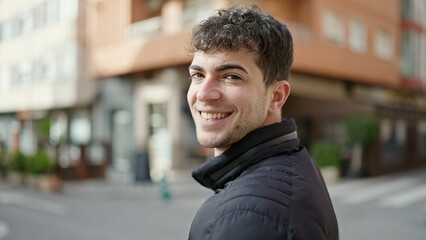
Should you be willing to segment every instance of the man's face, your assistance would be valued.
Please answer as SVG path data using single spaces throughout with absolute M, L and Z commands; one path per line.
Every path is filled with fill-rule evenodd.
M 187 98 L 196 126 L 198 140 L 203 146 L 215 148 L 215 156 L 226 150 L 231 145 L 242 138 L 248 133 L 265 125 L 268 109 L 268 105 L 271 95 L 264 85 L 262 72 L 255 63 L 255 54 L 243 48 L 237 51 L 227 52 L 216 52 L 212 53 L 196 52 L 189 70 L 192 82 L 188 91 Z

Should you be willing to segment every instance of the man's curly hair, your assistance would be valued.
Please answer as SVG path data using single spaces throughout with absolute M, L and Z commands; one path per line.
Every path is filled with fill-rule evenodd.
M 278 21 L 268 14 L 264 13 L 255 5 L 249 5 L 245 6 L 236 6 L 226 9 L 221 9 L 214 15 L 202 22 L 193 29 L 190 48 L 192 52 L 202 51 L 208 53 L 228 51 L 236 51 L 242 48 L 255 52 L 258 56 L 256 63 L 263 73 L 265 85 L 269 86 L 277 80 L 287 80 L 293 59 L 293 46 L 292 37 L 286 26 Z

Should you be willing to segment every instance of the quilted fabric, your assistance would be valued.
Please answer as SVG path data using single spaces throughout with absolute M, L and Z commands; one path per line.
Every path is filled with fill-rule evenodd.
M 305 148 L 299 145 L 299 139 L 290 136 L 297 129 L 293 119 L 285 119 L 280 123 L 272 125 L 253 131 L 222 154 L 210 160 L 193 172 L 193 177 L 203 185 L 214 190 L 215 194 L 205 201 L 197 213 L 191 226 L 189 239 L 194 240 L 208 239 L 212 240 L 241 239 L 249 240 L 261 239 L 265 240 L 272 239 L 300 239 L 331 240 L 338 239 L 338 225 L 331 201 L 319 169 L 309 156 Z

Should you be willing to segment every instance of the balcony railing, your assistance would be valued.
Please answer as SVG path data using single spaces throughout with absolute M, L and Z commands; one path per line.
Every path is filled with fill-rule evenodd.
M 132 24 L 129 30 L 129 38 L 134 39 L 149 39 L 153 37 L 158 36 L 162 34 L 162 24 L 164 24 L 161 16 L 158 16 L 140 21 Z M 181 25 L 181 30 L 191 28 L 202 21 L 206 19 L 211 15 L 213 11 L 211 5 L 200 5 L 192 7 L 183 10 L 182 14 Z
M 161 16 L 157 16 L 159 17 L 155 17 L 147 19 L 134 23 L 130 26 L 129 33 L 129 37 L 132 38 L 141 38 L 146 39 L 151 38 L 157 36 L 161 34 Z
M 185 29 L 194 27 L 196 25 L 202 21 L 206 19 L 211 15 L 212 15 L 213 11 L 212 7 L 209 5 L 198 5 L 200 6 L 196 6 L 189 8 L 188 8 L 183 11 L 182 20 L 182 25 Z

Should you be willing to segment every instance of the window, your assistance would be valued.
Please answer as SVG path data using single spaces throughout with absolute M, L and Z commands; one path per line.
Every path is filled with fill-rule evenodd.
M 123 109 L 119 109 L 112 112 L 112 140 L 111 144 L 112 156 L 113 164 L 115 169 L 125 172 L 131 170 L 132 141 L 128 138 L 132 131 L 131 112 L 127 110 Z
M 61 19 L 62 20 L 74 20 L 77 18 L 78 12 L 78 0 L 69 0 L 65 1 L 61 1 L 57 3 L 60 4 L 59 9 L 59 15 Z
M 420 78 L 421 77 L 421 73 L 424 67 L 424 65 L 422 65 L 422 51 L 422 41 L 421 34 L 417 32 L 413 31 L 412 33 L 414 37 L 414 61 L 415 65 L 414 70 L 414 75 L 416 78 Z
M 3 24 L 0 24 L 0 41 L 1 43 L 4 39 L 4 35 L 3 30 L 4 32 L 4 28 Z
M 13 85 L 23 85 L 27 84 L 31 82 L 33 75 L 32 77 L 33 71 L 32 73 L 33 68 L 32 63 L 29 61 L 26 61 L 19 63 L 13 68 L 14 70 L 14 74 Z
M 426 161 L 426 121 L 422 121 L 417 124 L 417 156 L 421 158 L 425 158 Z
M 32 155 L 35 151 L 35 141 L 36 139 L 32 120 L 25 120 L 21 126 L 21 128 L 19 140 L 19 150 L 23 153 L 27 155 Z
M 350 49 L 354 51 L 354 52 L 363 53 L 365 52 L 367 47 L 366 44 L 367 44 L 366 37 L 366 28 L 364 23 L 359 20 L 353 19 L 350 24 L 349 29 L 349 43 Z
M 37 61 L 37 81 L 46 81 L 50 82 L 62 80 L 72 80 L 76 78 L 78 71 L 78 63 L 77 59 L 78 55 L 78 48 L 76 44 L 72 44 L 63 48 L 52 51 L 47 53 L 40 57 Z
M 421 12 L 423 14 L 419 15 L 421 16 L 421 22 L 423 26 L 424 30 L 426 27 L 426 17 L 424 17 L 424 13 L 426 12 L 426 3 L 424 0 L 422 3 Z
M 11 22 L 5 22 L 0 25 L 0 42 L 5 41 L 11 38 L 12 36 L 12 26 Z
M 3 90 L 8 90 L 10 86 L 10 73 L 9 69 L 5 68 L 4 69 L 0 69 L 0 91 Z
M 321 139 L 328 142 L 343 144 L 345 143 L 345 129 L 343 121 L 327 119 L 322 121 L 321 132 Z
M 382 157 L 381 158 L 381 162 L 385 165 L 402 162 L 404 158 L 405 154 L 406 135 L 406 124 L 404 120 L 398 120 L 382 119 L 380 126 L 380 131 L 381 153 Z
M 39 70 L 39 74 L 38 79 L 41 81 L 53 81 L 56 79 L 57 75 L 57 66 L 54 54 L 52 53 L 48 53 L 44 55 L 39 59 L 39 64 L 38 66 Z
M 0 91 L 4 89 L 6 87 L 3 87 L 3 83 L 4 85 L 3 80 L 4 82 L 3 77 L 3 71 L 5 70 L 0 69 Z
M 167 124 L 167 105 L 164 103 L 157 103 L 153 104 L 149 104 L 149 134 L 150 136 L 155 135 L 155 134 L 159 129 L 166 128 Z
M 415 31 L 403 31 L 401 34 L 401 38 L 400 57 L 400 68 L 402 76 L 410 77 L 414 77 L 426 82 L 426 68 L 423 67 L 426 66 L 426 34 L 422 34 Z
M 420 23 L 423 21 L 424 21 L 425 8 L 425 4 L 426 5 L 424 0 L 415 0 L 412 2 L 413 14 L 414 20 Z
M 420 67 L 420 77 L 423 81 L 424 86 L 426 86 L 426 67 L 423 66 L 426 66 L 426 33 L 423 33 L 423 35 L 421 35 L 421 42 L 419 51 L 420 55 L 420 61 L 419 59 Z
M 67 115 L 63 112 L 58 112 L 53 115 L 51 119 L 50 129 L 49 133 L 49 137 L 50 143 L 51 143 L 56 146 L 62 142 L 66 139 L 67 139 L 67 130 L 68 120 Z
M 79 145 L 89 144 L 91 137 L 91 126 L 90 115 L 88 111 L 83 110 L 75 113 L 73 115 L 70 122 L 70 138 L 73 143 Z
M 77 46 L 75 45 L 69 45 L 68 47 L 64 48 L 60 51 L 59 50 L 56 57 L 57 69 L 57 74 L 60 79 L 65 80 L 71 80 L 76 77 L 77 69 Z
M 393 57 L 393 53 L 394 49 L 392 36 L 390 32 L 386 29 L 382 27 L 378 27 L 375 32 L 374 35 L 374 52 L 377 57 L 383 60 L 391 60 Z
M 400 5 L 401 3 L 401 12 L 403 19 L 411 19 L 413 15 L 412 0 L 401 0 Z
M 47 23 L 53 23 L 57 21 L 59 17 L 59 10 L 58 1 L 56 0 L 48 0 L 47 3 L 46 10 L 47 16 L 46 14 L 46 19 Z
M 30 10 L 14 17 L 8 22 L 0 23 L 0 42 L 4 41 L 12 37 L 30 33 L 36 28 L 45 26 L 48 24 L 56 23 L 60 20 L 75 20 L 78 15 L 78 4 L 79 0 L 66 0 L 62 1 L 58 0 L 46 0 L 41 3 Z
M 335 44 L 342 45 L 345 43 L 345 30 L 344 19 L 342 15 L 336 12 L 329 9 L 324 12 L 323 17 L 322 26 L 322 30 L 324 38 L 328 41 Z
M 31 12 L 27 12 L 23 14 L 17 19 L 17 33 L 18 35 L 31 33 L 30 32 L 33 30 L 34 24 L 33 17 L 33 13 Z
M 414 74 L 414 47 L 413 34 L 410 32 L 406 32 L 406 31 L 401 33 L 401 37 L 400 60 L 400 70 L 402 75 L 405 76 L 413 76 Z
M 34 13 L 35 19 L 35 23 L 36 27 L 42 27 L 46 25 L 47 23 L 47 2 L 45 2 L 43 3 L 34 9 L 35 15 Z

